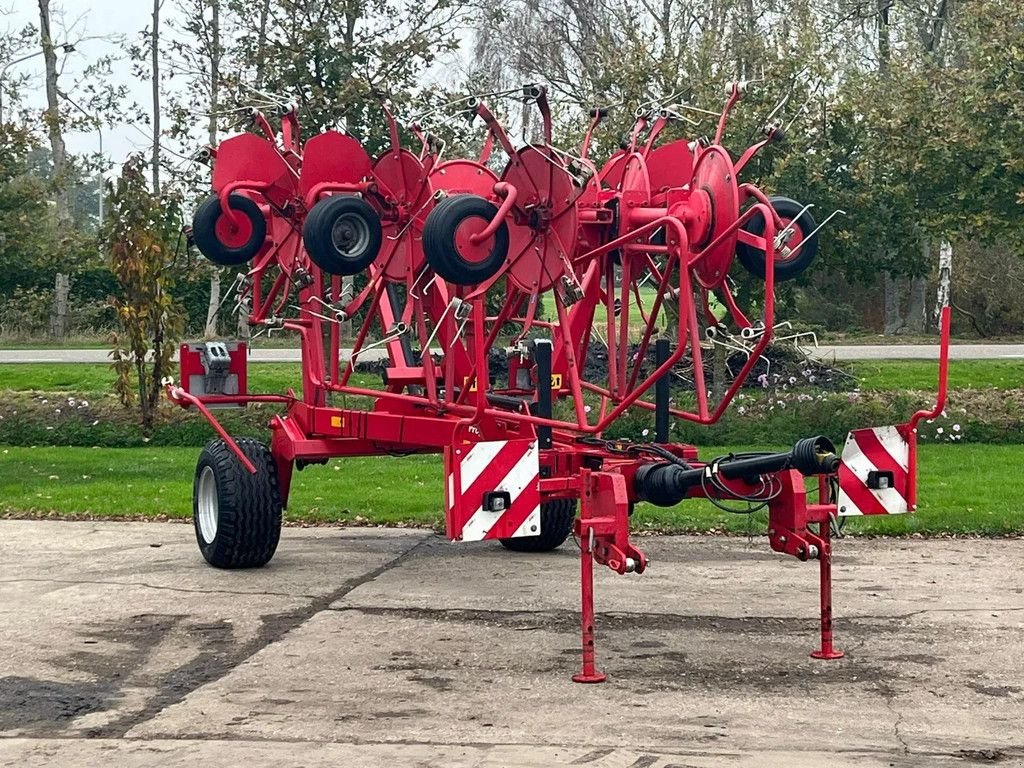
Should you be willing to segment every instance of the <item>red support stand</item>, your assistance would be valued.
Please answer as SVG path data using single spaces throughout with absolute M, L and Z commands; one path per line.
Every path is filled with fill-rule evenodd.
M 821 543 L 819 556 L 820 578 L 821 638 L 819 648 L 810 654 L 811 658 L 828 660 L 843 658 L 844 652 L 833 648 L 832 594 L 831 565 L 832 560 L 830 518 L 827 518 L 819 523 L 819 536 Z
M 606 681 L 606 675 L 596 669 L 595 662 L 594 604 L 593 581 L 594 563 L 591 533 L 581 536 L 580 548 L 581 552 L 581 592 L 582 596 L 581 611 L 582 637 L 582 670 L 571 678 L 578 683 L 600 683 Z

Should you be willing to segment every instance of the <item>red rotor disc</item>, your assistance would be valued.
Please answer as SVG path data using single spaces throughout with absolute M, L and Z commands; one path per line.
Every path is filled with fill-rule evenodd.
M 490 199 L 494 197 L 493 186 L 498 180 L 497 175 L 486 167 L 474 161 L 468 160 L 452 160 L 440 164 L 432 170 L 429 177 L 432 188 L 444 190 L 450 195 L 459 194 L 471 194 Z
M 581 191 L 556 154 L 541 148 L 528 146 L 519 150 L 506 167 L 501 179 L 516 187 L 517 199 L 509 223 L 508 275 L 517 286 L 527 293 L 536 293 L 550 288 L 566 271 L 566 264 L 574 255 L 577 239 L 577 224 L 576 201 Z
M 725 149 L 719 146 L 712 146 L 705 149 L 697 160 L 690 190 L 704 190 L 710 202 L 711 219 L 707 234 L 703 241 L 690 243 L 690 250 L 694 255 L 701 252 L 735 223 L 739 216 L 738 190 L 735 171 L 731 159 Z M 703 256 L 693 268 L 701 287 L 711 289 L 717 287 L 725 280 L 736 251 L 737 235 L 735 231 Z
M 613 189 L 618 189 L 622 179 L 626 154 L 623 150 L 618 150 L 609 158 L 599 172 L 598 176 L 603 185 Z
M 423 223 L 433 207 L 432 189 L 427 173 L 418 157 L 404 148 L 398 152 L 390 149 L 374 163 L 372 174 L 378 185 L 380 192 L 397 213 L 397 218 L 382 220 L 383 240 L 375 264 L 383 269 L 386 279 L 393 281 L 404 281 L 408 275 L 418 273 L 426 261 L 421 239 Z
M 680 188 L 689 184 L 692 177 L 694 162 L 694 153 L 687 140 L 681 139 L 657 147 L 647 156 L 646 161 L 652 191 L 656 194 L 670 188 Z

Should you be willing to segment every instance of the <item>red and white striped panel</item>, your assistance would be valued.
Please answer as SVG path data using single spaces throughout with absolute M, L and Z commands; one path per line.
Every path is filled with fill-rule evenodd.
M 843 450 L 838 474 L 839 482 L 838 515 L 843 516 L 897 514 L 908 512 L 909 445 L 896 426 L 855 430 L 849 433 Z M 871 472 L 890 473 L 886 477 L 886 488 L 870 488 L 869 476 Z
M 446 527 L 448 537 L 453 540 L 473 541 L 538 535 L 541 531 L 541 505 L 539 475 L 539 450 L 535 439 L 469 443 L 445 449 L 446 497 Z M 507 493 L 509 502 L 503 511 L 494 511 L 483 508 L 487 494 L 498 494 Z

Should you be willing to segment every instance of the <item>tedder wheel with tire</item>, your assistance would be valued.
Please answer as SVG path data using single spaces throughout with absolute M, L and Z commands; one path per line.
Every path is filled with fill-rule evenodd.
M 223 439 L 216 439 L 206 445 L 198 460 L 194 482 L 193 509 L 194 526 L 200 550 L 209 564 L 219 568 L 248 568 L 264 566 L 273 557 L 279 541 L 282 522 L 282 503 L 279 490 L 276 465 L 267 446 L 252 438 L 240 438 L 235 441 L 257 470 L 256 474 L 249 473 Z
M 534 553 L 551 551 L 559 547 L 571 534 L 576 513 L 577 502 L 573 499 L 557 499 L 541 504 L 541 535 L 501 539 L 501 544 L 506 548 L 513 551 Z
M 378 255 L 382 240 L 382 230 L 379 216 L 364 199 L 350 195 L 335 195 L 323 199 L 314 205 L 306 219 L 303 229 L 303 239 L 307 252 L 314 263 L 327 273 L 342 276 L 352 276 L 368 268 Z
M 239 266 L 251 260 L 260 250 L 266 238 L 267 223 L 256 202 L 240 194 L 230 194 L 229 201 L 233 216 L 224 216 L 218 196 L 213 195 L 204 200 L 194 212 L 192 227 L 192 236 L 197 247 L 206 258 L 221 266 Z
M 774 273 L 776 282 L 794 279 L 804 272 L 815 259 L 818 249 L 818 234 L 812 235 L 808 242 L 803 241 L 818 227 L 810 211 L 804 211 L 804 206 L 788 197 L 776 196 L 769 199 L 780 218 L 783 226 L 792 226 L 793 233 L 785 245 L 785 250 L 777 250 L 774 263 Z M 737 244 L 737 256 L 744 268 L 756 277 L 764 279 L 766 261 L 764 251 L 742 242 Z M 758 212 L 744 225 L 743 229 L 758 236 L 763 235 L 765 228 L 764 217 Z
M 493 235 L 475 242 L 474 236 L 482 232 L 498 213 L 498 208 L 486 199 L 475 195 L 461 194 L 451 196 L 438 203 L 427 217 L 422 234 L 423 247 L 428 262 L 435 272 L 445 280 L 458 285 L 476 285 L 494 276 L 499 270 L 508 254 L 509 244 L 508 225 L 503 221 Z

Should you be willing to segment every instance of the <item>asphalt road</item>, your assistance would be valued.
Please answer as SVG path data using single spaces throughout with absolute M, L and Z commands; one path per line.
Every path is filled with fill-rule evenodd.
M 853 345 L 837 346 L 823 345 L 816 348 L 806 348 L 807 354 L 828 360 L 938 359 L 938 345 Z M 18 349 L 14 350 L 0 350 L 0 363 L 109 363 L 108 351 L 103 349 Z M 1024 344 L 963 344 L 950 347 L 950 359 L 1024 359 Z M 251 353 L 250 360 L 254 362 L 299 362 L 301 352 L 297 349 L 275 349 L 257 348 Z M 386 353 L 381 348 L 364 352 L 359 359 L 372 360 L 385 357 Z M 342 358 L 347 360 L 347 352 L 343 351 Z
M 518 555 L 488 543 L 454 544 L 421 530 L 286 528 L 275 561 L 259 571 L 215 571 L 200 560 L 191 526 L 170 523 L 73 523 L 0 520 L 0 763 L 5 766 L 340 766 L 590 766 L 594 768 L 780 768 L 1019 765 L 1024 761 L 1024 540 L 838 540 L 834 601 L 836 642 L 848 655 L 835 662 L 808 658 L 816 639 L 817 567 L 771 553 L 763 541 L 709 537 L 638 538 L 653 563 L 644 575 L 619 576 L 601 567 L 596 574 L 598 664 L 610 676 L 604 685 L 577 685 L 569 679 L 579 663 L 578 553 L 571 543 L 549 556 Z

